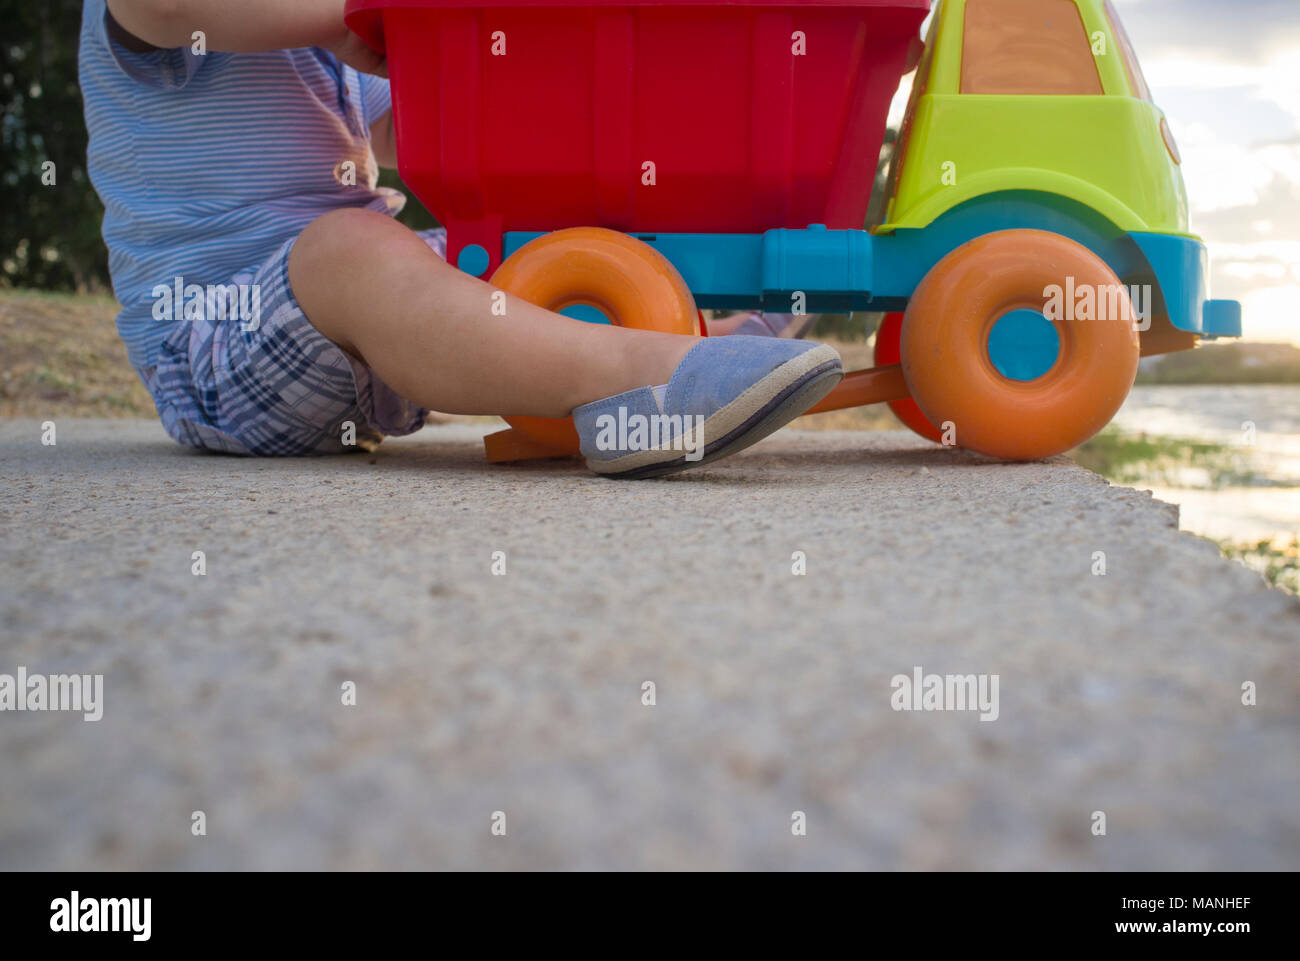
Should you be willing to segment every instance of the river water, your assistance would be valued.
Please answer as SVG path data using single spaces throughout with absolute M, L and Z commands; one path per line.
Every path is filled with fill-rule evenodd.
M 1150 489 L 1160 499 L 1181 505 L 1181 528 L 1220 540 L 1243 542 L 1267 538 L 1286 540 L 1300 534 L 1300 385 L 1220 385 L 1192 386 L 1136 386 L 1113 422 L 1122 431 L 1213 442 L 1227 447 L 1249 476 L 1227 485 L 1194 465 L 1139 486 Z

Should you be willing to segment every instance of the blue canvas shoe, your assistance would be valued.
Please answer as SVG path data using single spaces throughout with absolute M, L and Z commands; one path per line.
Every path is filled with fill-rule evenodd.
M 664 475 L 708 463 L 744 449 L 779 429 L 822 399 L 844 376 L 839 354 L 827 345 L 774 338 L 733 335 L 702 340 L 688 352 L 666 385 L 636 389 L 581 406 L 572 412 L 584 456 L 591 470 L 610 477 L 641 478 Z

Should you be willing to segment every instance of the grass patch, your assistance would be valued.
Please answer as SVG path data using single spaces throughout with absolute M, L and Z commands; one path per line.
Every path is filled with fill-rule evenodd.
M 1236 544 L 1225 541 L 1217 542 L 1224 556 L 1238 560 L 1265 577 L 1270 584 L 1296 594 L 1300 594 L 1300 533 L 1288 541 L 1268 539 L 1246 544 Z
M 119 308 L 110 297 L 0 289 L 0 416 L 41 418 L 58 417 L 156 417 L 154 405 L 127 360 L 125 348 L 117 336 L 114 320 Z
M 1259 484 L 1261 479 L 1249 466 L 1241 451 L 1215 442 L 1155 435 L 1128 433 L 1109 427 L 1068 454 L 1074 461 L 1115 483 L 1129 486 L 1140 484 L 1217 490 L 1232 486 L 1245 486 Z
M 1115 483 L 1127 486 L 1147 484 L 1161 486 L 1218 490 L 1229 487 L 1269 484 L 1269 480 L 1248 468 L 1243 451 L 1213 442 L 1144 434 L 1131 434 L 1110 426 L 1069 454 L 1074 461 Z M 1274 538 L 1251 542 L 1215 541 L 1224 556 L 1238 561 L 1261 574 L 1270 584 L 1292 593 L 1300 593 L 1300 537 Z

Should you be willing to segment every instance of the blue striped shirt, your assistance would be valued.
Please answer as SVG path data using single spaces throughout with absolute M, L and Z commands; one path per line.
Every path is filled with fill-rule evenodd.
M 103 231 L 115 295 L 122 307 L 116 323 L 134 367 L 149 367 L 176 322 L 154 320 L 154 288 L 184 277 L 184 284 L 225 284 L 236 273 L 254 268 L 323 213 L 340 207 L 363 207 L 396 215 L 405 201 L 399 191 L 376 187 L 378 168 L 370 147 L 369 126 L 390 109 L 388 81 L 357 72 L 321 49 L 309 48 L 248 54 L 196 53 L 188 47 L 135 54 L 110 37 L 105 21 L 105 0 L 84 0 L 78 67 L 89 136 L 88 171 L 105 208 Z

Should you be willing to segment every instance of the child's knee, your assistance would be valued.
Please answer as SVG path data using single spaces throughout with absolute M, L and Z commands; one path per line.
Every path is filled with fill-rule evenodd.
M 368 256 L 380 255 L 387 260 L 401 259 L 405 254 L 426 248 L 425 243 L 416 233 L 385 214 L 361 208 L 343 208 L 323 214 L 306 227 L 295 240 L 290 254 L 288 267 L 291 285 L 296 293 L 301 294 L 300 283 L 324 284 L 328 291 L 340 277 L 351 277 Z
M 328 212 L 318 217 L 303 230 L 294 245 L 293 257 L 300 259 L 309 256 L 329 256 L 340 250 L 351 250 L 354 254 L 359 245 L 364 244 L 371 238 L 407 229 L 385 214 L 361 208 L 342 208 Z

